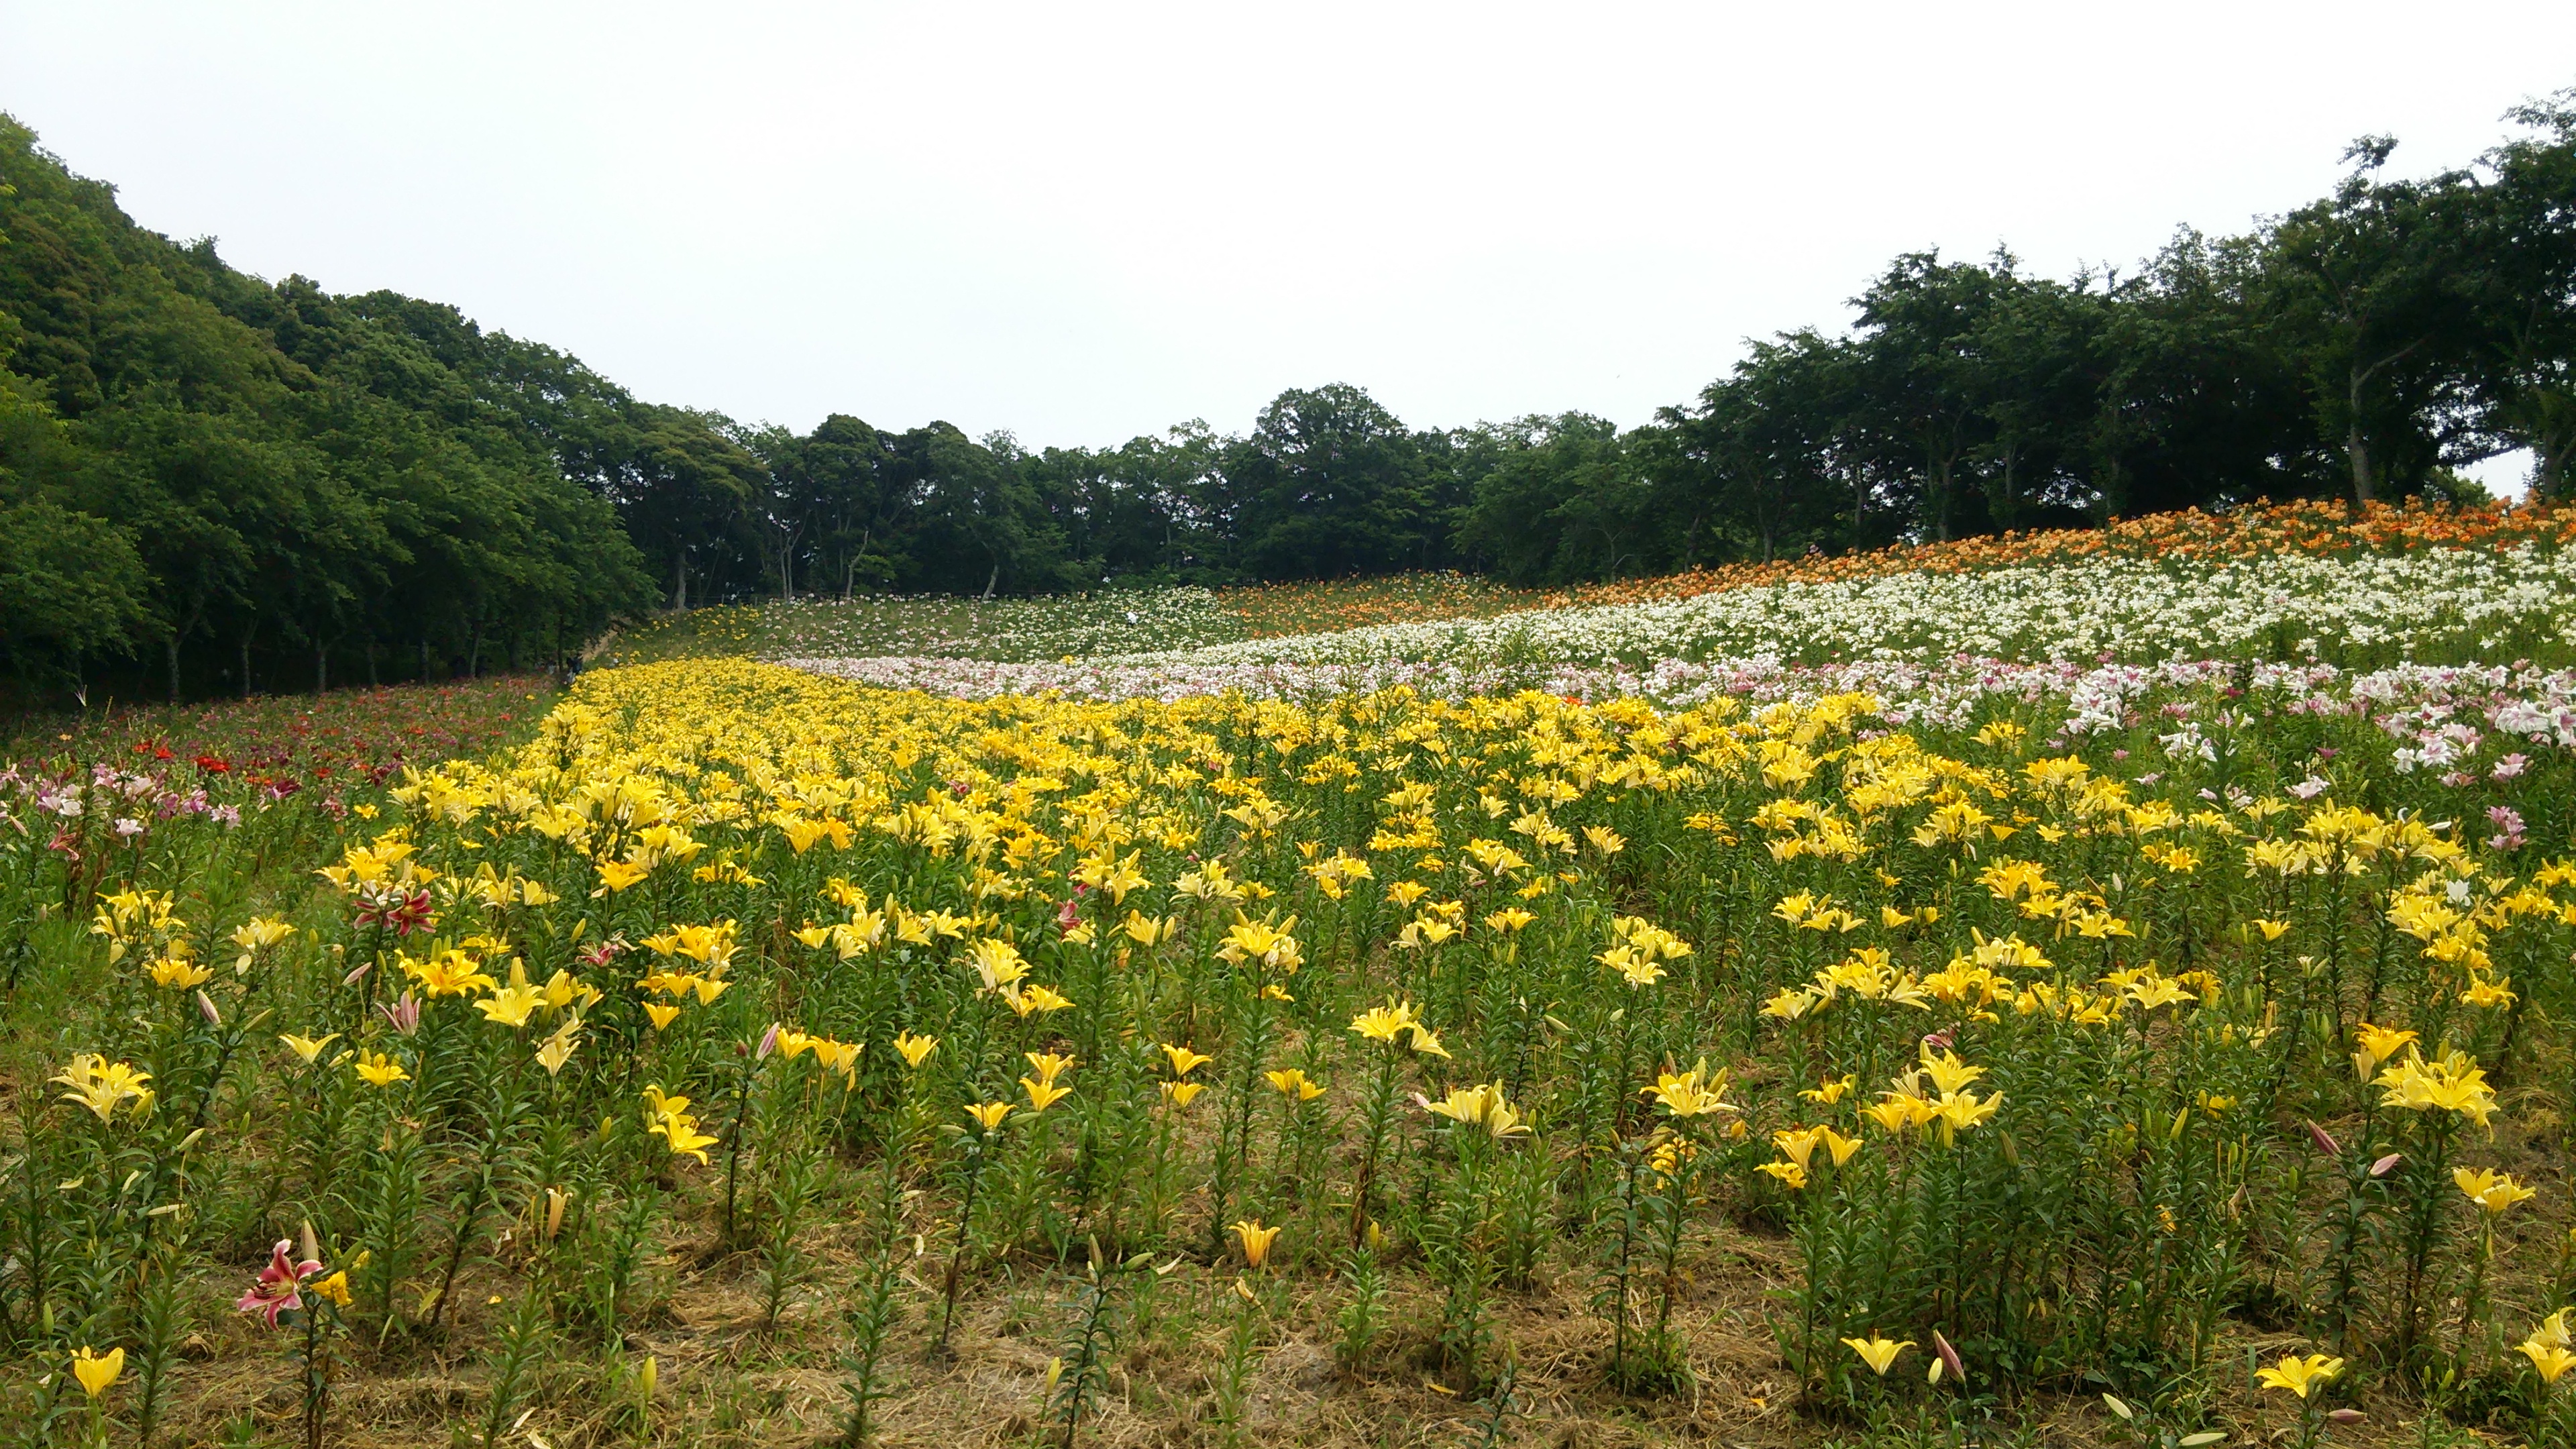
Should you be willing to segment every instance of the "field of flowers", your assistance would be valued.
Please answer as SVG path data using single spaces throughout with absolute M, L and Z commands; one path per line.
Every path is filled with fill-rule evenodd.
M 324 697 L 272 696 L 213 704 L 111 708 L 76 717 L 30 716 L 0 738 L 0 836 L 25 854 L 30 884 L 49 862 L 63 873 L 66 903 L 143 870 L 149 860 L 194 861 L 200 892 L 223 894 L 265 888 L 274 869 L 331 847 L 353 815 L 374 812 L 405 770 L 485 752 L 527 732 L 552 704 L 556 686 L 544 677 L 495 676 L 448 685 L 341 691 Z M 10 981 L 35 944 L 27 925 L 55 907 L 50 891 L 24 891 L 0 902 Z M 227 847 L 206 860 L 194 856 L 208 835 L 191 824 L 210 825 Z
M 1791 669 L 1696 691 L 1340 691 L 973 699 L 869 687 L 739 659 L 596 670 L 523 741 L 306 811 L 312 829 L 245 862 L 260 817 L 180 809 L 124 854 L 48 844 L 67 782 L 95 824 L 114 781 L 57 780 L 0 819 L 8 981 L 0 1079 L 0 1427 L 26 1443 L 2559 1442 L 2576 1416 L 2576 714 L 2568 678 L 2537 665 L 1969 664 L 1935 658 Z M 2440 627 L 2443 647 L 2559 626 L 2545 599 L 2506 618 L 2424 621 L 2372 604 L 2390 631 Z
M 72 717 L 29 716 L 0 736 L 0 764 L 22 780 L 72 762 L 111 763 L 122 769 L 164 773 L 193 767 L 187 788 L 203 788 L 216 804 L 250 791 L 278 800 L 302 791 L 345 794 L 354 780 L 381 786 L 408 765 L 427 766 L 462 755 L 477 756 L 525 729 L 551 706 L 556 684 L 546 676 L 495 675 L 443 685 L 341 691 L 322 696 L 282 695 L 186 706 L 126 706 Z

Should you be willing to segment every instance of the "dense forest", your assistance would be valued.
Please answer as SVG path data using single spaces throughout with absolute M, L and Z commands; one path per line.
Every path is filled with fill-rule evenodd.
M 2513 135 L 2471 165 L 2409 180 L 2390 170 L 2391 139 L 2364 138 L 2336 191 L 2237 237 L 2184 233 L 2133 271 L 2042 279 L 2004 252 L 1973 263 L 1908 254 L 1867 283 L 1844 330 L 1802 330 L 1755 343 L 1732 372 L 1632 430 L 1577 412 L 1446 430 L 1410 428 L 1356 386 L 1285 391 L 1239 435 L 1196 421 L 1112 448 L 1024 448 L 1006 432 L 975 438 L 944 422 L 895 433 L 837 414 L 806 434 L 638 400 L 561 352 L 479 328 L 454 308 L 388 293 L 336 296 L 298 275 L 270 284 L 130 222 L 107 185 L 77 177 L 0 116 L 0 650 L 30 687 L 189 694 L 454 674 L 558 661 L 618 615 L 746 596 L 1032 592 L 1128 583 L 1281 579 L 1449 566 L 1550 583 L 2278 497 L 2464 496 L 2458 466 L 2527 448 L 2543 495 L 2576 490 L 2576 89 L 2512 112 Z

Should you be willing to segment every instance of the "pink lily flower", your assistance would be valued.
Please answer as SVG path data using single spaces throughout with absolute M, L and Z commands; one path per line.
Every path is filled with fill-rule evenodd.
M 294 1261 L 289 1254 L 294 1245 L 291 1240 L 278 1240 L 274 1247 L 271 1264 L 261 1270 L 255 1282 L 235 1303 L 237 1311 L 261 1315 L 269 1327 L 275 1328 L 281 1312 L 303 1308 L 299 1290 L 304 1279 L 320 1271 L 322 1264 L 315 1260 Z

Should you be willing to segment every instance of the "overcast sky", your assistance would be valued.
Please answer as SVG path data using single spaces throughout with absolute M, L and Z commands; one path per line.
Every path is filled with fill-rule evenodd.
M 1748 336 L 1847 319 L 1843 303 L 1900 250 L 1979 256 L 2004 243 L 2041 274 L 2134 263 L 2182 225 L 2230 232 L 2324 192 L 2354 135 L 2393 132 L 2401 172 L 2462 163 L 2501 137 L 2504 108 L 2576 81 L 2576 3 L 2029 5 L 1184 5 L 306 5 L 0 0 L 0 102 L 78 172 L 111 181 L 139 222 L 182 239 L 213 234 L 232 263 L 270 278 L 301 271 L 336 292 L 388 288 L 453 303 L 486 325 L 565 348 L 643 397 L 808 428 L 834 410 L 898 429 L 938 418 L 1043 444 L 1109 444 L 1195 416 L 1237 431 L 1281 388 L 1347 380 L 1422 426 L 1582 408 L 1634 425 L 1723 372 Z

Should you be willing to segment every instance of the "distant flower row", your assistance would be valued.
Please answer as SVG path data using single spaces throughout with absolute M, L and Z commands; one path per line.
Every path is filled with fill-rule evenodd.
M 1246 630 L 1206 588 L 1184 587 L 993 599 L 872 595 L 845 600 L 816 599 L 702 609 L 654 621 L 616 636 L 595 663 L 614 665 L 690 657 L 898 654 L 1028 661 L 1156 648 L 1191 647 L 1241 639 Z
M 1853 692 L 1876 696 L 1888 722 L 1966 729 L 1999 702 L 2043 712 L 2040 724 L 2065 740 L 2156 723 L 2165 752 L 2212 756 L 2233 719 L 2247 715 L 2367 716 L 2397 742 L 2393 763 L 2403 773 L 2425 768 L 2457 786 L 2492 771 L 2497 780 L 2512 778 L 2525 749 L 2576 749 L 2576 671 L 2516 666 L 2400 666 L 2354 673 L 2329 664 L 2244 663 L 2209 660 L 2087 665 L 1962 658 L 1931 664 L 1878 660 L 1809 667 L 1761 657 L 1702 663 L 1668 660 L 1642 670 L 1561 666 L 1539 668 L 1408 663 L 1187 667 L 1113 664 L 1027 665 L 917 658 L 796 660 L 797 667 L 862 684 L 971 699 L 1052 694 L 1081 699 L 1180 699 L 1229 693 L 1309 703 L 1397 688 L 1450 700 L 1527 690 L 1591 701 L 1633 696 L 1667 709 L 1695 707 L 1721 697 L 1801 704 Z M 2204 721 L 2210 700 L 2226 702 Z
M 1862 553 L 1818 554 L 1692 570 L 1671 576 L 1575 586 L 1551 596 L 1555 606 L 1579 606 L 1676 599 L 1779 583 L 1854 580 L 1900 573 L 1963 573 L 2034 564 L 2066 564 L 2107 557 L 2219 562 L 2275 554 L 2332 557 L 2439 549 L 2496 549 L 2534 543 L 2554 547 L 2576 540 L 2576 507 L 2468 508 L 2374 505 L 2355 513 L 2339 503 L 2298 501 L 2213 514 L 2194 509 L 2118 521 L 2103 529 L 2034 530 L 1920 545 L 1905 544 Z
M 1815 664 L 1857 659 L 1932 661 L 1962 655 L 2034 661 L 2282 656 L 2374 663 L 2408 659 L 2513 657 L 2576 643 L 2576 553 L 2526 546 L 2502 551 L 2447 550 L 2341 558 L 2285 554 L 2258 556 L 2224 566 L 2116 557 L 2063 566 L 2020 566 L 1970 574 L 1906 573 L 1874 578 L 1750 587 L 1671 601 L 1514 612 L 1487 619 L 1404 624 L 1112 657 L 1109 664 L 1184 669 L 1404 662 L 1478 667 L 1546 664 L 1644 668 L 1657 661 L 1774 657 Z
M 2351 560 L 2386 555 L 2470 557 L 2526 547 L 2551 554 L 2576 534 L 2576 509 L 2375 508 L 2349 515 L 2341 506 L 2306 502 L 2212 514 L 2188 511 L 2118 522 L 2107 528 L 2017 533 L 1840 555 L 1816 554 L 1548 591 L 1517 588 L 1459 573 L 1415 573 L 1380 578 L 1315 580 L 1229 588 L 1122 588 L 1035 597 L 863 596 L 713 607 L 654 620 L 620 633 L 594 661 L 607 666 L 683 657 L 782 658 L 912 656 L 1030 662 L 1173 650 L 1537 612 L 1687 601 L 1794 586 L 1854 586 L 1899 576 L 1925 578 L 2117 563 L 2205 568 L 2257 560 Z M 1719 652 L 1748 652 L 1755 647 L 1738 639 Z
M 1515 588 L 1482 577 L 1455 572 L 1416 572 L 1382 577 L 1299 581 L 1225 588 L 1213 595 L 1215 602 L 1238 621 L 1240 638 L 1255 639 L 1424 620 L 1486 617 L 1516 610 L 1560 606 L 1565 600 L 1542 590 Z

